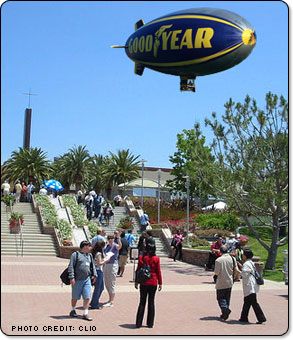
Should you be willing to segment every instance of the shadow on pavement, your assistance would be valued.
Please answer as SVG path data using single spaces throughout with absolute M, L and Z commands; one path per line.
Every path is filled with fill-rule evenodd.
M 121 324 L 123 325 L 119 325 L 119 327 L 130 329 L 136 329 L 136 325 L 134 324 Z
M 50 316 L 50 318 L 58 320 L 69 319 L 74 319 L 74 318 L 68 315 L 62 315 L 58 316 Z

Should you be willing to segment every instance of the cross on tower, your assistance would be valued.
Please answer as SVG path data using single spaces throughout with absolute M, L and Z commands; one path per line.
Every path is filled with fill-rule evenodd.
M 29 96 L 28 107 L 29 109 L 30 107 L 30 97 L 34 95 L 34 96 L 38 95 L 36 94 L 31 93 L 31 89 L 29 89 L 29 93 L 23 93 L 24 95 L 28 95 Z

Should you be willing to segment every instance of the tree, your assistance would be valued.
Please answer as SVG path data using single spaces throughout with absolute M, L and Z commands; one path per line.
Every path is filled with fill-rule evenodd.
M 3 163 L 3 178 L 8 180 L 10 182 L 14 182 L 18 180 L 26 182 L 32 181 L 36 184 L 41 184 L 44 180 L 49 179 L 52 172 L 52 167 L 50 162 L 47 158 L 47 154 L 39 148 L 19 148 L 19 151 L 13 151 L 9 159 Z
M 277 248 L 289 242 L 287 237 L 280 239 L 279 235 L 282 227 L 288 220 L 288 104 L 284 97 L 269 93 L 266 96 L 266 110 L 259 109 L 255 100 L 247 96 L 243 104 L 239 103 L 235 104 L 231 98 L 225 105 L 225 113 L 222 117 L 223 123 L 218 122 L 216 113 L 212 113 L 212 119 L 206 119 L 205 124 L 212 129 L 215 137 L 212 144 L 216 162 L 207 164 L 199 155 L 196 159 L 197 165 L 201 167 L 201 179 L 222 197 L 232 206 L 238 210 L 252 233 L 268 253 L 265 269 L 274 269 L 277 253 Z M 258 220 L 260 225 L 272 227 L 272 239 L 270 244 L 266 244 L 251 223 L 249 217 L 253 216 Z M 213 174 L 214 181 L 210 181 L 210 174 Z
M 58 165 L 61 171 L 60 175 L 68 179 L 69 184 L 74 183 L 76 186 L 76 190 L 80 190 L 82 182 L 89 177 L 92 165 L 93 160 L 85 146 L 79 146 L 77 147 L 73 147 L 58 160 Z
M 186 180 L 184 177 L 188 174 L 190 178 L 190 196 L 196 199 L 199 199 L 201 206 L 206 203 L 209 194 L 213 194 L 213 189 L 200 179 L 200 168 L 198 168 L 197 159 L 200 158 L 202 162 L 211 163 L 209 162 L 214 162 L 214 158 L 209 147 L 205 146 L 205 138 L 201 133 L 199 125 L 195 123 L 194 129 L 188 130 L 183 130 L 183 133 L 177 135 L 177 150 L 172 157 L 170 155 L 170 160 L 174 165 L 170 175 L 174 175 L 174 179 L 167 181 L 166 185 L 174 192 L 186 192 Z
M 139 174 L 139 161 L 136 160 L 141 156 L 135 156 L 128 150 L 118 150 L 117 156 L 110 151 L 110 157 L 105 167 L 104 173 L 107 173 L 108 181 L 113 182 L 114 185 L 118 185 L 135 179 L 140 177 Z M 124 187 L 123 193 L 125 190 L 125 184 Z

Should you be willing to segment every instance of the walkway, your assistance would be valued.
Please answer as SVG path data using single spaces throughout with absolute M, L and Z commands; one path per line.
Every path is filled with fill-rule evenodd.
M 161 263 L 163 279 L 163 290 L 156 295 L 156 315 L 154 329 L 145 328 L 135 329 L 135 317 L 139 299 L 139 293 L 134 287 L 132 282 L 133 274 L 133 264 L 128 264 L 123 278 L 117 277 L 117 292 L 114 307 L 90 311 L 93 321 L 89 322 L 80 319 L 73 319 L 68 316 L 70 309 L 70 286 L 60 286 L 59 275 L 68 264 L 68 260 L 58 258 L 14 257 L 2 256 L 1 261 L 2 280 L 1 319 L 1 330 L 8 335 L 159 335 L 281 335 L 287 331 L 288 323 L 288 287 L 282 283 L 266 281 L 259 295 L 259 301 L 268 320 L 265 324 L 259 325 L 255 324 L 256 320 L 252 309 L 250 316 L 251 324 L 243 324 L 238 322 L 243 299 L 241 283 L 236 283 L 233 289 L 231 305 L 232 313 L 227 321 L 221 321 L 219 317 L 220 311 L 215 298 L 215 289 L 212 279 L 213 273 L 204 271 L 201 267 L 179 262 L 175 262 L 167 258 L 162 258 Z M 106 302 L 107 294 L 104 290 L 101 301 Z M 80 307 L 78 314 L 83 314 Z

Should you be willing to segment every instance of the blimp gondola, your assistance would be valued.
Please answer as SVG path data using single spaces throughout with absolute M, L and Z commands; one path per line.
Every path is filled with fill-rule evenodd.
M 146 24 L 140 19 L 135 25 L 135 31 L 127 40 L 124 46 L 111 46 L 115 48 L 124 48 L 127 55 L 135 64 L 135 74 L 142 76 L 145 68 L 180 77 L 180 91 L 195 91 L 195 77 L 217 73 L 233 67 L 246 59 L 256 45 L 256 34 L 254 29 L 244 18 L 230 11 L 216 8 L 199 8 L 179 11 L 158 18 Z

